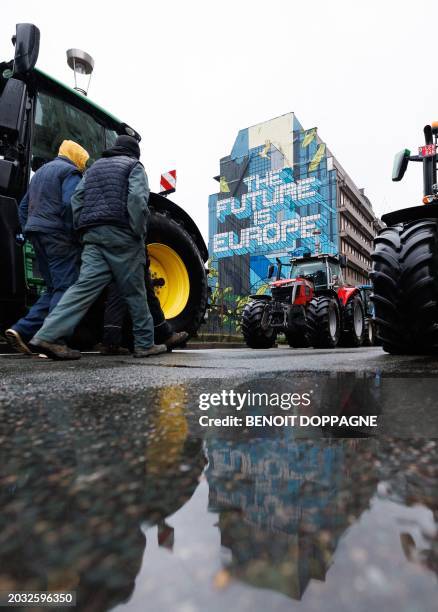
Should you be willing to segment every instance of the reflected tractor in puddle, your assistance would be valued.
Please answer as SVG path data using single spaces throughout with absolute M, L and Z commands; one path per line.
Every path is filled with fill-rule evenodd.
M 276 270 L 276 280 L 270 284 L 270 295 L 251 295 L 252 300 L 245 307 L 242 317 L 242 332 L 248 346 L 252 348 L 273 348 L 279 333 L 284 333 L 289 346 L 297 348 L 312 346 L 316 348 L 334 348 L 339 345 L 357 347 L 362 345 L 372 323 L 359 287 L 350 286 L 344 282 L 342 270 L 347 264 L 345 255 L 336 256 L 327 254 L 312 255 L 308 253 L 302 257 L 291 259 L 289 263 L 284 263 L 277 257 L 277 265 L 270 265 L 267 277 L 272 278 Z M 282 269 L 286 266 L 290 267 L 289 278 L 282 278 Z

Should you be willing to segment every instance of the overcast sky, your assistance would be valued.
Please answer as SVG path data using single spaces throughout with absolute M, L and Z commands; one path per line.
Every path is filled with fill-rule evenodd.
M 81 47 L 95 58 L 95 69 L 89 93 L 90 98 L 142 133 L 142 156 L 153 190 L 158 190 L 160 172 L 176 168 L 178 173 L 177 191 L 173 199 L 191 214 L 207 237 L 208 195 L 219 189 L 212 177 L 219 172 L 219 158 L 229 154 L 238 130 L 293 110 L 305 128 L 318 126 L 319 134 L 355 182 L 364 188 L 378 214 L 419 203 L 422 195 L 421 165 L 412 164 L 403 183 L 391 183 L 393 153 L 405 147 L 414 151 L 423 142 L 422 127 L 438 118 L 438 92 L 435 30 L 438 23 L 438 2 L 434 0 L 311 0 L 250 0 L 118 1 L 70 3 L 21 0 L 2 12 L 0 27 L 0 58 L 9 60 L 13 53 L 10 41 L 17 22 L 33 22 L 42 30 L 38 66 L 71 86 L 74 78 L 66 63 L 65 50 L 71 47 Z

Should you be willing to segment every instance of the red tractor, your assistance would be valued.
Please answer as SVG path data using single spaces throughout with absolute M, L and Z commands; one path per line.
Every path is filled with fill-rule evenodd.
M 357 347 L 362 345 L 365 328 L 365 309 L 359 288 L 347 285 L 343 279 L 342 268 L 346 267 L 346 259 L 344 255 L 338 256 L 323 254 L 313 256 L 309 253 L 302 257 L 291 259 L 289 264 L 284 264 L 278 257 L 276 280 L 270 284 L 271 295 L 252 295 L 253 300 L 246 305 L 242 317 L 242 332 L 248 346 L 252 348 L 270 348 L 275 344 L 277 333 L 284 333 L 290 346 L 297 347 L 334 348 L 339 345 Z M 281 279 L 282 266 L 290 266 L 289 278 Z M 276 265 L 270 265 L 267 277 L 272 278 Z
M 423 204 L 389 213 L 381 218 L 387 226 L 376 238 L 372 255 L 373 269 L 371 274 L 377 333 L 385 351 L 394 354 L 425 354 L 438 352 L 438 185 L 437 180 L 438 122 L 424 127 L 425 143 L 418 148 L 418 155 L 412 155 L 406 148 L 396 155 L 394 163 L 392 181 L 401 181 L 409 162 L 421 162 L 423 167 Z

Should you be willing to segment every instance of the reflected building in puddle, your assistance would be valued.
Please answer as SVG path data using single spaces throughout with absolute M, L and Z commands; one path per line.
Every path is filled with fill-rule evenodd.
M 259 588 L 275 590 L 299 601 L 312 580 L 325 581 L 327 572 L 333 562 L 340 539 L 371 505 L 373 499 L 380 497 L 396 501 L 402 507 L 420 504 L 432 511 L 434 531 L 422 532 L 422 545 L 400 524 L 400 546 L 407 560 L 438 574 L 438 449 L 434 441 L 420 440 L 407 441 L 390 439 L 291 440 L 285 431 L 280 440 L 254 439 L 237 443 L 219 439 L 209 440 L 207 477 L 210 489 L 208 510 L 219 514 L 218 525 L 222 546 L 229 550 L 230 556 L 224 567 L 233 577 Z
M 208 448 L 209 464 L 207 475 L 210 488 L 209 511 L 220 513 L 218 525 L 221 533 L 221 545 L 231 550 L 231 560 L 227 568 L 233 576 L 258 587 L 273 589 L 300 600 L 311 579 L 324 580 L 340 538 L 348 528 L 369 506 L 370 500 L 376 489 L 377 481 L 372 460 L 366 481 L 356 480 L 355 467 L 358 457 L 367 460 L 375 455 L 375 442 L 371 440 L 346 440 L 292 441 L 282 440 L 255 440 L 232 445 L 220 440 L 210 441 Z

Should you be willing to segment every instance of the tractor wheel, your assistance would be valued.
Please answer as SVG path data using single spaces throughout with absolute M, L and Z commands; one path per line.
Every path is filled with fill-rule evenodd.
M 288 324 L 284 334 L 286 337 L 287 342 L 291 348 L 307 348 L 312 345 L 312 341 L 314 330 L 313 323 L 313 319 L 309 319 L 308 315 L 303 307 L 302 315 L 305 317 L 305 325 L 296 326 L 293 316 L 292 310 L 289 310 L 288 315 Z M 294 329 L 294 331 L 286 331 L 289 330 Z
M 355 295 L 347 301 L 344 311 L 343 324 L 344 330 L 341 339 L 342 346 L 351 347 L 358 347 L 362 346 L 365 322 L 363 302 L 359 295 Z
M 155 290 L 165 316 L 174 331 L 186 331 L 191 335 L 195 335 L 203 320 L 207 304 L 207 297 L 208 293 L 206 272 L 201 255 L 193 239 L 182 223 L 152 209 L 147 234 L 147 245 L 150 262 L 151 276 L 156 283 Z
M 406 351 L 406 343 L 405 330 L 402 318 L 401 309 L 400 280 L 401 270 L 399 261 L 401 245 L 401 236 L 403 229 L 402 224 L 386 228 L 374 240 L 374 251 L 371 256 L 373 263 L 373 268 L 370 275 L 373 285 L 373 293 L 371 297 L 375 311 L 374 318 L 376 325 L 377 338 L 382 342 L 384 350 L 390 353 L 397 353 Z
M 275 344 L 277 332 L 272 328 L 265 330 L 261 328 L 262 319 L 265 308 L 267 304 L 266 301 L 256 300 L 246 304 L 242 316 L 242 332 L 246 343 L 249 348 L 260 349 L 272 348 Z
M 384 350 L 394 354 L 425 354 L 438 351 L 438 221 L 434 219 L 423 219 L 385 229 L 375 240 L 375 250 L 372 257 L 374 263 L 371 275 L 373 283 L 373 299 L 375 306 L 375 318 L 378 338 L 382 341 Z
M 404 315 L 406 331 L 404 337 L 408 352 L 415 353 L 429 353 L 438 351 L 438 223 L 436 219 L 425 219 L 406 224 L 401 235 L 401 245 L 400 260 L 401 272 L 400 283 L 402 298 L 402 311 Z
M 289 346 L 292 348 L 306 348 L 312 345 L 309 340 L 308 336 L 304 333 L 300 332 L 292 333 L 286 333 L 285 331 L 285 336 Z
M 314 329 L 312 343 L 315 348 L 335 348 L 338 344 L 341 333 L 341 323 L 339 306 L 336 299 L 328 296 L 319 296 L 311 300 L 308 309 L 308 318 Z
M 376 333 L 374 321 L 370 318 L 366 318 L 365 321 L 363 337 L 363 346 L 375 346 L 377 338 L 376 337 Z

